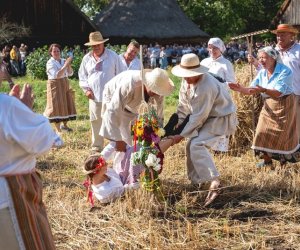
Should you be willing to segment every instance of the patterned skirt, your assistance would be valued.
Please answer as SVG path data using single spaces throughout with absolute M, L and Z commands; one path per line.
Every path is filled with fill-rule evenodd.
M 288 95 L 278 98 L 269 98 L 265 99 L 263 107 L 259 117 L 252 149 L 254 149 L 256 156 L 260 156 L 265 153 L 275 160 L 280 160 L 281 162 L 288 161 L 295 162 L 300 157 L 297 157 L 299 149 L 298 133 L 296 127 L 296 100 L 294 95 Z
M 50 250 L 55 249 L 54 241 L 52 235 L 45 208 L 44 204 L 42 200 L 42 184 L 41 179 L 38 173 L 34 172 L 34 173 L 22 175 L 11 176 L 5 177 L 8 183 L 14 206 L 17 218 L 18 223 L 21 230 L 22 238 L 26 249 L 35 250 Z
M 58 122 L 72 120 L 76 120 L 76 111 L 74 99 L 74 92 L 69 86 L 69 82 L 67 78 L 62 78 L 60 79 L 48 80 L 47 85 L 47 103 L 44 115 L 48 118 L 50 122 Z

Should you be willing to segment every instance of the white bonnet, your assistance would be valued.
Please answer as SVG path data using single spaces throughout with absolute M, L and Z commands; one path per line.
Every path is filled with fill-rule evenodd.
M 221 53 L 224 53 L 226 49 L 226 48 L 222 40 L 221 39 L 216 37 L 217 38 L 213 38 L 209 39 L 208 44 L 208 45 L 212 45 L 220 49 Z

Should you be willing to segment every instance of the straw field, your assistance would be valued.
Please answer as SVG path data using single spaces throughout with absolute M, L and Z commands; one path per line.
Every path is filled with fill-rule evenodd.
M 278 249 L 300 249 L 300 210 L 299 206 L 300 184 L 299 166 L 295 164 L 281 167 L 278 163 L 273 170 L 268 168 L 260 170 L 255 168 L 255 159 L 250 148 L 253 132 L 253 114 L 255 99 L 231 93 L 238 107 L 239 128 L 235 136 L 231 140 L 231 150 L 226 155 L 214 155 L 216 164 L 221 174 L 222 192 L 213 204 L 207 208 L 202 207 L 208 189 L 207 185 L 200 189 L 191 185 L 187 179 L 185 163 L 185 142 L 176 145 L 168 150 L 165 155 L 164 168 L 160 177 L 162 181 L 162 191 L 164 195 L 164 202 L 158 201 L 153 195 L 142 190 L 130 191 L 122 198 L 113 203 L 104 206 L 99 203 L 91 210 L 86 200 L 86 192 L 82 184 L 85 178 L 82 173 L 82 164 L 85 158 L 89 154 L 90 138 L 89 123 L 86 115 L 81 114 L 78 120 L 70 123 L 75 132 L 62 135 L 66 145 L 58 150 L 53 150 L 48 154 L 39 158 L 37 167 L 42 174 L 44 183 L 44 198 L 57 249 L 79 249 L 83 250 L 92 249 L 207 249 Z M 242 84 L 247 84 L 250 79 L 249 69 L 245 66 L 237 69 L 237 77 Z

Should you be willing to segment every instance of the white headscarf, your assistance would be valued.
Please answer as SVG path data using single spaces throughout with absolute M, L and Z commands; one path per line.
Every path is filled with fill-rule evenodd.
M 221 53 L 223 54 L 225 52 L 226 48 L 222 40 L 221 39 L 216 37 L 217 38 L 212 38 L 208 41 L 208 45 L 212 45 L 220 49 Z

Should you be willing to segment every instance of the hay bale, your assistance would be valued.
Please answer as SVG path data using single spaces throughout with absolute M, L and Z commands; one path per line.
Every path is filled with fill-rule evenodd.
M 232 153 L 243 152 L 249 149 L 252 143 L 253 137 L 258 119 L 259 114 L 262 106 L 262 100 L 260 95 L 256 96 L 251 96 L 243 95 L 237 92 L 233 91 L 231 93 L 234 101 L 237 107 L 237 115 L 239 123 L 236 133 L 232 137 L 230 141 L 230 149 Z M 249 64 L 240 64 L 235 66 L 235 71 L 237 82 L 244 86 L 248 86 L 251 82 L 251 72 Z M 256 73 L 254 70 L 254 76 Z

